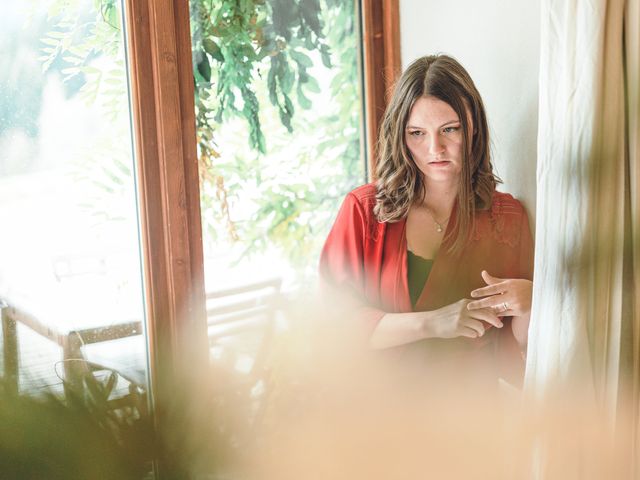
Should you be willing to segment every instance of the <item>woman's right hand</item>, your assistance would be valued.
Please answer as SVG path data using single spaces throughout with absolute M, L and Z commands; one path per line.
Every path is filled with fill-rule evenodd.
M 468 310 L 467 305 L 471 300 L 466 298 L 459 301 L 436 310 L 402 313 L 386 313 L 379 321 L 370 338 L 370 346 L 375 349 L 381 349 L 400 346 L 429 338 L 453 338 L 462 336 L 476 338 L 483 335 L 488 324 L 499 328 L 503 325 L 501 320 L 491 308 L 482 308 L 475 310 Z
M 443 307 L 439 309 L 428 312 L 424 320 L 425 337 L 430 338 L 453 338 L 461 336 L 472 338 L 482 337 L 487 327 L 486 324 L 492 325 L 498 328 L 502 328 L 503 324 L 501 320 L 491 308 L 485 308 L 474 310 L 467 310 L 467 304 L 473 300 L 467 299 L 462 299 L 454 303 Z

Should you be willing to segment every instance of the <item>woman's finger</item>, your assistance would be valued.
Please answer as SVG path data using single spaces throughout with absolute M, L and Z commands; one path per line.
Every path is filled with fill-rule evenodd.
M 490 285 L 499 283 L 505 280 L 507 280 L 502 278 L 492 276 L 485 270 L 481 271 L 481 275 L 483 279 L 486 283 Z
M 501 283 L 479 288 L 472 291 L 471 294 L 472 297 L 482 297 L 492 295 L 501 294 L 507 291 L 507 286 L 508 286 L 507 282 L 501 282 Z
M 508 310 L 497 313 L 497 317 L 506 317 L 515 316 L 516 314 L 515 310 L 509 309 Z
M 464 326 L 470 328 L 471 328 L 477 332 L 478 336 L 482 336 L 485 332 L 485 328 L 482 322 L 478 320 L 471 318 L 470 318 L 465 322 Z
M 478 336 L 479 336 L 477 331 L 469 327 L 463 327 L 462 331 L 460 332 L 460 336 L 471 338 L 478 338 Z
M 503 295 L 501 296 L 494 295 L 489 297 L 479 300 L 472 301 L 467 304 L 467 310 L 473 310 L 485 308 L 490 308 L 497 307 L 501 305 L 506 301 Z
M 480 310 L 475 310 L 470 313 L 470 317 L 480 320 L 482 320 L 498 328 L 502 328 L 503 324 L 496 313 L 490 309 L 482 309 Z

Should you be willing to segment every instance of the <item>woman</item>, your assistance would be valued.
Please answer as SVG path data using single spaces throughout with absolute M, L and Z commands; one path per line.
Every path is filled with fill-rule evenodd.
M 357 188 L 347 195 L 322 252 L 320 264 L 321 278 L 349 301 L 351 315 L 359 319 L 373 349 L 389 349 L 413 356 L 425 365 L 455 364 L 456 369 L 489 372 L 518 383 L 522 373 L 532 295 L 533 246 L 526 213 L 520 203 L 510 195 L 496 191 L 497 180 L 490 159 L 488 127 L 481 97 L 466 70 L 454 58 L 441 55 L 419 58 L 400 77 L 384 116 L 378 141 L 377 182 Z

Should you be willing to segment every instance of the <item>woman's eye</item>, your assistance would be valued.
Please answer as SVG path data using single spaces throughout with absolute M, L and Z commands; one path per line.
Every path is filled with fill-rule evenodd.
M 409 135 L 416 136 L 420 136 L 424 133 L 418 130 L 414 130 L 409 132 Z
M 452 133 L 458 131 L 460 127 L 455 127 L 451 126 L 453 127 L 447 127 L 443 129 L 443 132 L 446 133 Z

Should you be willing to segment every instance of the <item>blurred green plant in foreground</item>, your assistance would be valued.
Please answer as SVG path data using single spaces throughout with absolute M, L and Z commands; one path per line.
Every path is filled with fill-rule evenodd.
M 65 402 L 51 394 L 35 397 L 8 394 L 0 387 L 0 476 L 5 479 L 20 480 L 34 479 L 63 480 L 112 479 L 116 480 L 143 479 L 151 469 L 151 460 L 157 456 L 155 436 L 147 421 L 138 421 L 132 424 L 124 421 L 118 422 L 79 401 Z

